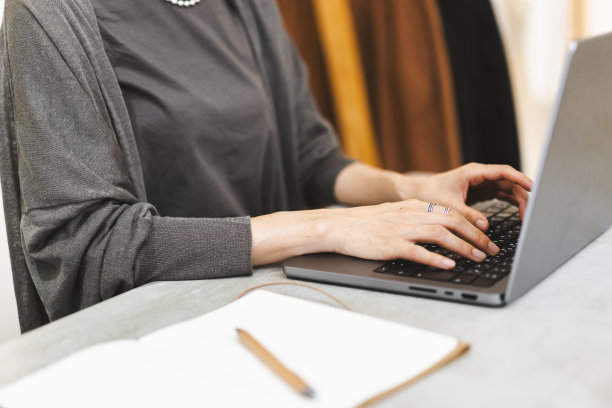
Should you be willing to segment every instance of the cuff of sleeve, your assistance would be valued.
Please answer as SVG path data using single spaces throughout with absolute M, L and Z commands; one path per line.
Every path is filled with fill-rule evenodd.
M 151 226 L 149 237 L 139 252 L 137 260 L 140 284 L 158 280 L 192 280 L 247 275 L 252 273 L 251 247 L 252 243 L 250 218 L 246 217 L 211 219 L 205 218 L 178 218 L 154 216 L 150 218 Z
M 355 161 L 342 154 L 340 150 L 335 150 L 317 164 L 317 169 L 314 173 L 305 183 L 305 195 L 308 202 L 314 205 L 319 206 L 338 203 L 334 192 L 335 182 L 337 177 L 341 170 Z

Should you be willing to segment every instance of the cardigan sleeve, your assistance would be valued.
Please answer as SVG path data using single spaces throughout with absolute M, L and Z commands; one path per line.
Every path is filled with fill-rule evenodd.
M 223 277 L 251 273 L 251 233 L 249 217 L 221 219 L 181 219 L 160 217 L 153 206 L 139 199 L 128 171 L 131 165 L 113 130 L 113 124 L 103 102 L 104 98 L 91 62 L 83 61 L 83 53 L 75 36 L 75 49 L 58 48 L 58 43 L 64 44 L 66 39 L 52 38 L 30 10 L 17 1 L 8 0 L 5 15 L 5 28 L 10 96 L 1 102 L 12 107 L 11 137 L 17 162 L 21 208 L 21 240 L 29 272 L 49 318 L 53 320 L 153 280 L 175 280 Z M 64 35 L 70 36 L 75 34 L 68 28 Z M 71 25 L 69 20 L 54 23 Z

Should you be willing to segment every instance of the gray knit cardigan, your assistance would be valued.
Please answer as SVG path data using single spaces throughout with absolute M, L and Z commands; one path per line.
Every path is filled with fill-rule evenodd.
M 249 217 L 214 219 L 160 217 L 146 199 L 142 171 L 131 125 L 119 85 L 104 49 L 93 8 L 89 0 L 7 0 L 0 44 L 0 143 L 2 187 L 11 258 L 21 329 L 26 331 L 150 281 L 199 279 L 251 274 L 251 245 Z M 303 206 L 305 182 L 314 177 L 330 180 L 350 161 L 340 154 L 332 131 L 319 115 L 309 92 L 303 67 L 283 27 L 274 0 L 234 0 L 245 26 L 273 103 L 283 168 L 279 170 L 287 180 L 288 208 L 295 209 Z M 328 184 L 326 194 L 331 195 L 334 187 Z

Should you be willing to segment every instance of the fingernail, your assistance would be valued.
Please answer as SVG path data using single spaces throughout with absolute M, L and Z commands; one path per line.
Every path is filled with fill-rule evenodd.
M 454 268 L 455 266 L 455 261 L 454 261 L 450 259 L 446 258 L 441 261 L 441 262 L 443 266 L 449 269 Z
M 488 248 L 489 250 L 492 254 L 496 254 L 500 251 L 499 247 L 495 245 L 491 240 L 488 244 Z
M 475 224 L 477 228 L 484 231 L 486 227 L 486 223 L 482 219 L 478 219 Z
M 475 248 L 472 251 L 473 254 L 476 258 L 481 260 L 485 258 L 486 256 L 487 255 L 483 252 Z

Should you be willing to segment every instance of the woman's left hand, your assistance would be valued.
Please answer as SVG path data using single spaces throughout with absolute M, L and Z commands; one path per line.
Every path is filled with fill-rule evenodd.
M 471 163 L 446 172 L 420 178 L 405 178 L 405 186 L 400 179 L 396 188 L 400 195 L 408 196 L 445 206 L 449 206 L 462 214 L 477 227 L 485 232 L 488 228 L 488 221 L 483 214 L 468 206 L 477 202 L 497 198 L 518 205 L 521 218 L 523 218 L 527 203 L 528 195 L 533 183 L 528 177 L 508 165 L 490 165 Z

